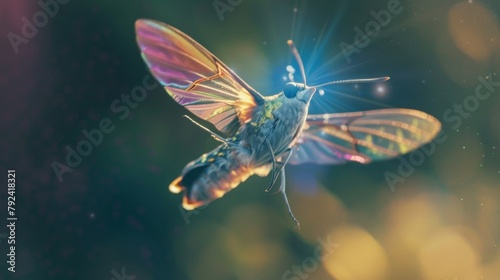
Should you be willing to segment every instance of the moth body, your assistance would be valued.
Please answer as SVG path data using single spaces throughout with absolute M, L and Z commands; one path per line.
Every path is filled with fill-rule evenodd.
M 307 108 L 308 104 L 295 98 L 289 99 L 281 93 L 273 96 L 262 105 L 255 110 L 252 120 L 241 127 L 237 135 L 241 138 L 241 145 L 252 151 L 252 162 L 256 168 L 264 164 L 270 164 L 272 160 L 270 150 L 267 144 L 268 141 L 276 157 L 280 156 L 285 150 L 289 148 L 301 129 L 307 114 Z
M 277 157 L 285 152 L 292 144 L 299 134 L 307 114 L 307 103 L 295 98 L 289 99 L 281 93 L 276 95 L 269 97 L 263 105 L 256 107 L 251 120 L 242 125 L 234 137 L 230 138 L 228 144 L 223 144 L 210 152 L 189 163 L 183 170 L 181 174 L 170 186 L 170 190 L 174 192 L 186 191 L 182 204 L 185 209 L 194 209 L 220 197 L 240 184 L 253 174 L 260 176 L 267 176 L 272 168 L 271 149 Z

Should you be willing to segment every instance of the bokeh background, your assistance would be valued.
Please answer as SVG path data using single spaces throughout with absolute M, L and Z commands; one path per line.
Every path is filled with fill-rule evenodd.
M 19 45 L 17 54 L 7 34 L 22 34 L 23 17 L 30 19 L 43 8 L 35 0 L 0 1 L 1 149 L 2 172 L 15 167 L 17 175 L 16 273 L 6 271 L 7 239 L 0 239 L 0 279 L 338 279 L 500 279 L 500 87 L 496 86 L 488 99 L 480 100 L 476 109 L 456 119 L 460 114 L 452 112 L 453 122 L 444 116 L 473 95 L 482 75 L 500 82 L 500 5 L 498 1 L 400 0 L 403 10 L 348 62 L 342 53 L 340 43 L 353 44 L 356 26 L 362 29 L 374 18 L 369 12 L 385 9 L 390 1 L 271 1 L 255 0 L 181 1 L 163 0 L 127 1 L 67 0 L 30 39 Z M 352 164 L 333 166 L 287 166 L 288 192 L 291 204 L 302 226 L 298 232 L 287 214 L 281 196 L 265 193 L 269 178 L 252 177 L 235 190 L 205 208 L 191 212 L 180 211 L 180 195 L 169 194 L 167 187 L 187 163 L 218 145 L 208 135 L 181 116 L 188 113 L 158 86 L 122 120 L 111 109 L 111 104 L 140 84 L 148 72 L 135 44 L 134 23 L 137 18 L 151 18 L 171 24 L 200 42 L 264 95 L 276 94 L 288 80 L 287 65 L 296 67 L 285 41 L 293 38 L 305 62 L 310 85 L 345 78 L 392 76 L 387 84 L 332 87 L 314 97 L 312 112 L 342 112 L 391 107 L 413 108 L 430 113 L 442 121 L 445 140 L 426 147 L 433 150 L 408 176 L 397 171 L 407 157 L 368 165 Z M 59 181 L 52 167 L 53 162 L 65 163 L 66 146 L 74 147 L 85 138 L 81 131 L 96 129 L 103 118 L 109 118 L 116 127 L 81 163 Z M 7 182 L 0 193 L 1 221 L 6 221 Z M 387 174 L 402 176 L 388 184 Z M 7 232 L 5 226 L 0 226 L 0 234 Z

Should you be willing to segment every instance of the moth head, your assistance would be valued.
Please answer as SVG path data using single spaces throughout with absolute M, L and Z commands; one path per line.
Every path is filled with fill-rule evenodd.
M 312 97 L 316 89 L 312 87 L 308 87 L 303 84 L 299 83 L 290 82 L 284 85 L 283 94 L 289 99 L 290 99 L 296 98 L 306 103 L 308 103 Z
M 304 86 L 301 84 L 296 83 L 292 82 L 288 82 L 290 83 L 285 84 L 283 91 L 284 95 L 288 98 L 291 99 L 296 97 L 299 91 L 304 89 Z
M 284 85 L 283 94 L 289 99 L 290 99 L 296 98 L 306 103 L 308 103 L 312 97 L 316 89 L 312 87 L 308 87 L 303 84 L 299 83 L 290 82 Z

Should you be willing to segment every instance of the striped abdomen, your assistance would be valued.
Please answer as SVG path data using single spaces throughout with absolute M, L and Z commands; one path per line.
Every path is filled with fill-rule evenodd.
M 183 207 L 187 210 L 191 210 L 201 206 L 221 197 L 247 179 L 255 171 L 250 167 L 242 163 L 242 156 L 246 156 L 241 151 L 229 146 L 221 145 L 209 153 L 203 155 L 198 159 L 188 164 L 183 170 L 181 175 L 170 184 L 169 190 L 174 193 L 185 191 L 183 199 Z

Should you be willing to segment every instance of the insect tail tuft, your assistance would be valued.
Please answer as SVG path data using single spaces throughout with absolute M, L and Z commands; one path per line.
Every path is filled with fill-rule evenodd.
M 185 190 L 185 186 L 184 188 L 180 183 L 183 177 L 179 176 L 169 185 L 169 189 L 171 193 L 177 194 Z

